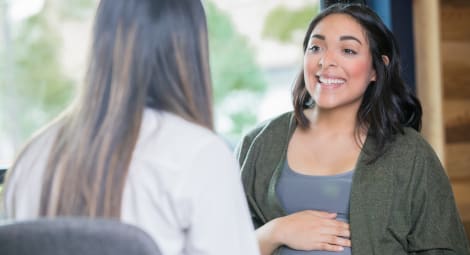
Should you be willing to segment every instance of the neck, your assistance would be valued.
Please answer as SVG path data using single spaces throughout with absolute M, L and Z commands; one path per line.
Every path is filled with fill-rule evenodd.
M 306 114 L 310 121 L 311 125 L 310 129 L 317 130 L 322 130 L 322 132 L 334 133 L 338 134 L 351 135 L 356 135 L 357 117 L 357 109 L 322 109 L 318 107 L 314 107 L 314 108 L 306 110 L 305 114 Z

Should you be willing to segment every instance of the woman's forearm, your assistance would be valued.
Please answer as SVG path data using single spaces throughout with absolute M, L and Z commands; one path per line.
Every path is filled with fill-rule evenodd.
M 279 219 L 275 219 L 271 221 L 260 227 L 256 231 L 256 235 L 258 242 L 260 250 L 260 255 L 271 255 L 278 247 L 282 245 L 279 236 L 279 229 L 280 225 L 279 223 Z

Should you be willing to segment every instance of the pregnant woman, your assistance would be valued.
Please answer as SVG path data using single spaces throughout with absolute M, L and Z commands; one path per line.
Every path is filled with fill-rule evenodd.
M 245 189 L 262 254 L 303 255 L 330 255 L 469 254 L 468 242 L 458 214 L 449 181 L 435 153 L 419 133 L 422 113 L 420 103 L 401 78 L 397 45 L 393 35 L 374 12 L 365 6 L 339 4 L 327 8 L 311 22 L 304 39 L 304 64 L 293 90 L 293 111 L 265 122 L 245 136 L 237 150 Z

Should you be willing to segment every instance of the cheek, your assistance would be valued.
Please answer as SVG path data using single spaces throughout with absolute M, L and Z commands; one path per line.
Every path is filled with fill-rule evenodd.
M 312 72 L 318 65 L 318 61 L 316 57 L 312 55 L 305 55 L 304 58 L 304 69 L 308 72 Z
M 304 77 L 303 77 L 308 89 L 310 89 L 308 87 L 316 83 L 316 79 L 315 74 L 317 73 L 318 69 L 317 59 L 314 56 L 310 55 L 305 55 L 304 58 Z
M 370 61 L 357 61 L 355 62 L 350 64 L 348 68 L 349 73 L 350 77 L 359 80 L 364 83 L 369 84 L 370 80 L 371 80 L 373 71 L 372 69 L 372 65 Z

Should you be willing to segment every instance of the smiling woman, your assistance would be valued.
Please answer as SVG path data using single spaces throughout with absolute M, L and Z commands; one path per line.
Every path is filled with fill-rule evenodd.
M 304 63 L 293 90 L 293 111 L 264 122 L 244 137 L 237 150 L 243 181 L 262 254 L 266 255 L 274 253 L 283 255 L 370 254 L 392 255 L 403 254 L 470 254 L 466 237 L 455 204 L 449 181 L 434 151 L 419 133 L 422 113 L 419 101 L 402 80 L 397 44 L 393 35 L 376 14 L 366 6 L 351 4 L 338 4 L 325 9 L 310 23 L 303 41 Z

